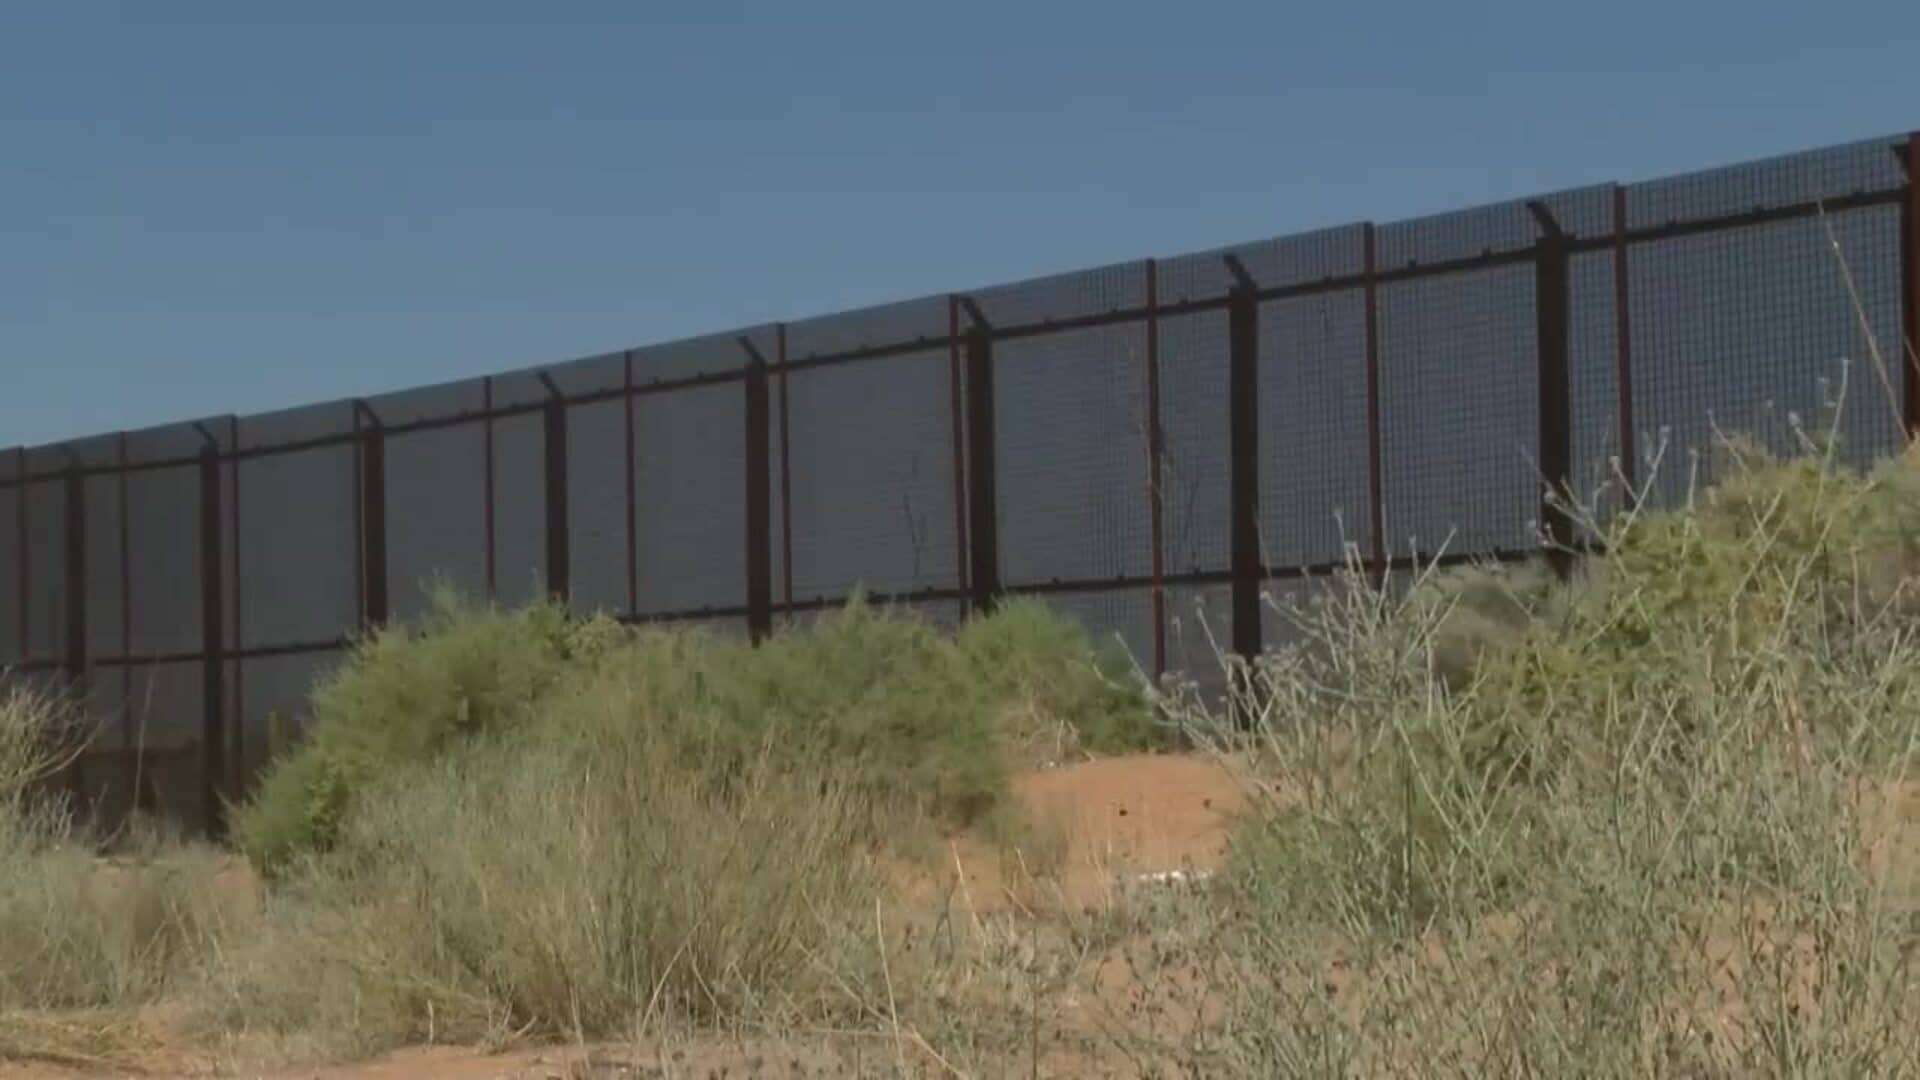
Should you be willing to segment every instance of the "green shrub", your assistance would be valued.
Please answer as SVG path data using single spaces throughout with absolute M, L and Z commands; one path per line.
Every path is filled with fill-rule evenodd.
M 525 723 L 542 697 L 576 670 L 589 668 L 623 636 L 618 627 L 600 619 L 576 624 L 556 605 L 546 601 L 512 612 L 474 605 L 441 587 L 427 616 L 417 624 L 383 627 L 357 644 L 347 662 L 312 693 L 313 726 L 305 742 L 269 767 L 257 795 L 234 813 L 233 824 L 239 846 L 262 870 L 276 871 L 294 854 L 325 846 L 336 833 L 352 794 L 380 774 L 408 763 L 430 759 L 461 738 Z
M 1094 650 L 1081 628 L 1036 603 L 1013 601 L 951 636 L 907 613 L 877 609 L 862 598 L 758 645 L 685 629 L 630 632 L 601 620 L 574 622 L 550 603 L 510 612 L 478 608 L 442 591 L 430 616 L 417 626 L 388 628 L 370 637 L 313 695 L 314 724 L 306 741 L 271 767 L 256 797 L 234 816 L 239 845 L 261 869 L 277 874 L 292 857 L 331 845 L 357 792 L 378 776 L 439 755 L 473 736 L 532 727 L 576 728 L 612 709 L 659 728 L 686 767 L 724 789 L 763 757 L 785 772 L 838 778 L 859 790 L 863 803 L 913 812 L 909 818 L 957 828 L 979 819 L 1003 798 L 1010 773 L 1045 744 L 1049 760 L 1082 749 L 1105 752 L 1153 746 L 1159 737 L 1141 690 Z

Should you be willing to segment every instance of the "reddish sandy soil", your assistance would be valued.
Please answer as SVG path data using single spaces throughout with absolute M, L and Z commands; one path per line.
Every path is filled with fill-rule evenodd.
M 1225 768 L 1204 759 L 1182 756 L 1135 756 L 1070 765 L 1023 776 L 1015 788 L 1035 824 L 1035 867 L 984 842 L 966 838 L 955 841 L 940 870 L 902 873 L 899 888 L 912 907 L 959 902 L 979 914 L 1096 907 L 1127 887 L 1177 886 L 1181 876 L 1210 873 L 1222 865 L 1231 818 L 1245 804 L 1238 784 Z M 716 1040 L 653 1046 L 548 1047 L 495 1054 L 461 1047 L 415 1048 L 352 1066 L 262 1071 L 184 1053 L 170 1060 L 154 1060 L 140 1073 L 84 1072 L 49 1065 L 0 1063 L 0 1080 L 69 1080 L 81 1076 L 259 1076 L 285 1080 L 392 1080 L 417 1077 L 438 1080 L 578 1080 L 620 1077 L 817 1077 L 891 1074 L 895 1050 L 888 1039 L 746 1043 Z M 1046 1070 L 1060 1076 L 1080 1071 L 1069 1065 Z

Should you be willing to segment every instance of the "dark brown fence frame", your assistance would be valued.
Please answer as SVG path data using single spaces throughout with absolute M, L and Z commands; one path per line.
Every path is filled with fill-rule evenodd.
M 352 447 L 358 623 L 374 627 L 389 619 L 385 446 L 388 436 L 479 423 L 483 430 L 485 579 L 490 597 L 496 590 L 495 422 L 540 411 L 544 421 L 546 551 L 549 591 L 563 600 L 571 595 L 567 419 L 571 407 L 618 399 L 624 408 L 627 622 L 653 622 L 740 617 L 756 642 L 772 633 L 776 619 L 839 606 L 845 597 L 795 595 L 789 374 L 939 348 L 948 350 L 956 556 L 952 585 L 873 595 L 879 602 L 955 602 L 967 613 L 985 613 L 1004 594 L 1053 595 L 1139 589 L 1151 599 L 1154 675 L 1167 672 L 1167 593 L 1176 587 L 1225 586 L 1231 591 L 1233 652 L 1248 658 L 1261 651 L 1261 593 L 1267 583 L 1333 575 L 1344 562 L 1274 565 L 1260 550 L 1259 311 L 1273 301 L 1357 291 L 1364 299 L 1368 569 L 1377 574 L 1426 563 L 1431 553 L 1390 551 L 1385 525 L 1379 296 L 1382 286 L 1530 264 L 1535 286 L 1541 541 L 1563 573 L 1576 552 L 1575 529 L 1555 497 L 1569 491 L 1574 458 L 1570 375 L 1572 259 L 1593 252 L 1612 257 L 1620 468 L 1630 484 L 1635 479 L 1632 320 L 1628 271 L 1635 246 L 1875 207 L 1899 208 L 1902 348 L 1909 370 L 1902 414 L 1909 436 L 1920 427 L 1920 132 L 1893 147 L 1907 175 L 1899 187 L 1634 228 L 1628 219 L 1625 187 L 1612 187 L 1607 227 L 1585 235 L 1567 231 L 1541 200 L 1526 204 L 1538 229 L 1532 246 L 1382 268 L 1375 225 L 1363 223 L 1359 272 L 1300 282 L 1262 284 L 1234 257 L 1224 255 L 1233 284 L 1222 295 L 1162 301 L 1156 260 L 1144 260 L 1144 304 L 1037 322 L 994 324 L 970 296 L 950 295 L 946 335 L 790 357 L 785 323 L 775 325 L 771 360 L 745 336 L 739 368 L 640 382 L 629 350 L 619 387 L 569 395 L 543 371 L 546 400 L 499 405 L 492 377 L 483 379 L 480 410 L 388 424 L 364 401 L 352 402 L 352 430 L 272 445 L 243 446 L 237 417 L 194 454 L 129 462 L 124 433 L 110 464 L 79 460 L 35 470 L 25 449 L 13 452 L 14 474 L 0 481 L 16 497 L 18 628 L 23 648 L 32 640 L 29 486 L 57 481 L 66 491 L 62 539 L 67 611 L 62 657 L 28 657 L 17 669 L 55 671 L 83 693 L 91 669 L 120 668 L 123 700 L 129 697 L 134 666 L 193 661 L 203 664 L 206 708 L 202 731 L 208 821 L 220 829 L 223 801 L 239 795 L 244 723 L 228 724 L 228 702 L 245 703 L 237 664 L 227 686 L 227 665 L 235 661 L 340 650 L 350 636 L 245 648 L 240 630 L 240 462 L 326 447 Z M 1143 479 L 1149 510 L 1149 573 L 1008 585 L 1001 576 L 996 486 L 995 349 L 1000 342 L 1119 325 L 1140 325 L 1145 337 L 1146 458 Z M 739 381 L 745 398 L 745 603 L 641 613 L 634 408 L 641 398 Z M 1228 329 L 1229 563 L 1216 571 L 1168 573 L 1166 563 L 1161 327 L 1164 320 L 1204 312 L 1225 313 Z M 203 637 L 198 652 L 137 655 L 132 648 L 131 535 L 127 509 L 126 478 L 138 472 L 189 466 L 199 469 Z M 86 479 L 119 478 L 120 654 L 90 650 L 87 625 Z M 782 587 L 774 596 L 772 502 L 777 485 L 781 509 L 779 547 Z M 1535 548 L 1455 554 L 1442 561 L 1536 558 Z M 120 718 L 131 744 L 131 703 Z M 776 478 L 772 463 L 776 422 L 780 461 Z

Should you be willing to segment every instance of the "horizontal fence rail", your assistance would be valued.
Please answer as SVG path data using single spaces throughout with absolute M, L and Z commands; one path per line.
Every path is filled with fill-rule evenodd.
M 1639 184 L 1592 187 L 1408 222 L 1368 223 L 590 357 L 567 364 L 260 416 L 232 416 L 0 453 L 0 670 L 75 693 L 100 723 L 96 745 L 65 777 L 75 795 L 104 819 L 147 808 L 212 829 L 305 719 L 307 692 L 365 629 L 422 613 L 431 580 L 504 604 L 546 597 L 635 624 L 697 625 L 754 640 L 863 594 L 949 625 L 1013 596 L 1031 597 L 1079 620 L 1155 678 L 1177 671 L 1220 689 L 1215 643 L 1246 656 L 1291 640 L 1282 608 L 1349 566 L 1379 577 L 1439 562 L 1546 560 L 1563 571 L 1572 552 L 1592 545 L 1560 495 L 1617 508 L 1625 487 L 1672 506 L 1710 465 L 1713 432 L 1733 428 L 1789 449 L 1799 427 L 1830 424 L 1855 463 L 1895 450 L 1920 424 L 1920 384 L 1905 357 L 1920 334 L 1920 137 L 1906 135 Z

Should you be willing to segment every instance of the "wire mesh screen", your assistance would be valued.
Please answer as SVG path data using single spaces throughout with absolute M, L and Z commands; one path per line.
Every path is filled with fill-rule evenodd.
M 1650 496 L 1657 505 L 1674 506 L 1695 484 L 1712 481 L 1715 443 L 1721 435 L 1748 435 L 1776 452 L 1794 452 L 1809 437 L 1835 431 L 1849 460 L 1863 461 L 1898 445 L 1903 366 L 1877 367 L 1860 324 L 1862 313 L 1879 342 L 1897 342 L 1900 335 L 1900 278 L 1895 210 L 1875 208 L 1836 214 L 1825 222 L 1808 219 L 1636 245 L 1629 256 L 1635 420 L 1645 452 L 1660 457 Z M 1859 310 L 1848 290 L 1842 259 L 1858 290 Z M 1841 250 L 1836 256 L 1829 243 L 1828 225 Z
M 122 616 L 131 612 L 122 603 L 129 598 L 121 568 L 123 514 L 121 476 L 117 475 L 91 476 L 84 481 L 86 524 L 84 555 L 89 570 L 86 593 L 87 654 L 93 658 L 122 655 L 130 649 Z M 4 664 L 4 653 L 0 653 L 0 664 Z M 126 564 L 131 572 L 131 559 Z
M 1136 323 L 1020 338 L 997 345 L 994 354 L 996 492 L 1002 581 L 1010 585 L 1143 576 L 1151 570 L 1144 327 Z
M 1229 559 L 1230 463 L 1228 449 L 1228 318 L 1224 312 L 1210 311 L 1159 319 L 1160 419 L 1164 435 L 1161 488 L 1165 563 L 1170 574 L 1225 570 Z
M 241 714 L 245 719 L 245 737 L 238 765 L 242 776 L 254 776 L 280 751 L 298 742 L 309 728 L 312 716 L 311 693 L 317 683 L 338 666 L 346 654 L 338 652 L 314 652 L 300 654 L 247 658 L 242 662 L 239 674 Z
M 21 579 L 26 568 L 21 534 L 24 526 L 23 507 L 24 486 L 20 485 L 17 453 L 0 458 L 0 478 L 13 482 L 17 486 L 0 489 L 0 669 L 26 659 L 22 622 L 25 600 Z
M 567 422 L 569 567 L 570 597 L 574 611 L 624 613 L 628 608 L 629 469 L 626 457 L 626 402 L 613 399 L 569 408 Z
M 1908 182 L 1895 151 L 1899 145 L 1887 139 L 1875 139 L 1635 184 L 1628 188 L 1628 226 L 1634 229 L 1842 198 L 1858 193 L 1902 188 Z
M 953 466 L 951 370 L 945 348 L 884 359 L 797 370 L 788 376 L 791 469 L 794 596 L 797 602 L 844 596 L 859 584 L 877 593 L 902 593 L 956 585 L 959 556 Z
M 1261 549 L 1265 566 L 1288 567 L 1340 562 L 1347 542 L 1366 550 L 1371 541 L 1367 399 L 1365 293 L 1352 290 L 1261 304 L 1258 323 Z
M 1144 265 L 1138 262 L 1073 272 L 991 287 L 968 294 L 992 325 L 998 328 L 1036 325 L 1136 308 L 1146 302 L 1146 281 Z
M 127 503 L 130 533 L 138 538 L 140 556 L 128 564 L 132 626 L 131 651 L 138 654 L 193 652 L 201 646 L 200 469 L 189 467 L 134 472 L 127 476 Z M 116 573 L 92 575 L 92 580 L 115 577 Z M 117 561 L 105 565 L 117 571 Z M 89 540 L 94 531 L 89 520 Z
M 495 596 L 503 603 L 516 606 L 546 595 L 548 588 L 546 509 L 546 422 L 543 412 L 501 418 L 493 424 L 493 481 L 495 568 Z
M 740 382 L 728 382 L 639 398 L 636 404 L 636 526 L 640 565 L 639 612 L 644 614 L 738 607 L 746 601 L 745 508 L 745 395 Z
M 484 433 L 477 424 L 392 435 L 385 441 L 386 527 L 387 574 L 392 616 L 410 621 L 426 611 L 435 584 L 447 585 L 469 600 L 486 598 L 485 511 Z
M 63 483 L 51 481 L 28 483 L 26 487 L 26 563 L 31 568 L 26 582 L 27 628 L 27 659 L 55 662 L 65 656 L 66 596 L 65 568 L 67 564 L 65 546 L 66 499 Z
M 240 503 L 238 509 L 241 573 L 246 585 L 241 596 L 242 645 L 276 646 L 336 639 L 356 624 L 358 587 L 354 557 L 356 547 L 354 457 L 351 447 L 324 448 L 244 459 L 239 464 Z
M 1379 297 L 1383 479 L 1386 527 L 1392 554 L 1513 550 L 1533 544 L 1538 516 L 1538 376 L 1533 266 L 1523 265 L 1383 285 Z
M 1097 655 L 1117 663 L 1131 666 L 1151 677 L 1154 666 L 1155 636 L 1151 590 L 1143 588 L 1128 588 L 1077 593 L 1048 594 L 1041 599 L 1046 606 L 1083 626 Z
M 1570 263 L 1569 387 L 1572 454 L 1569 477 L 1576 499 L 1602 517 L 1621 506 L 1620 460 L 1624 457 L 1620 432 L 1619 343 L 1615 255 L 1611 251 L 1573 256 Z

